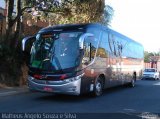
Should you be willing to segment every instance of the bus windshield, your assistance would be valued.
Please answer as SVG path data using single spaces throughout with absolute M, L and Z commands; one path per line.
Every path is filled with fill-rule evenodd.
M 31 49 L 31 56 L 30 67 L 35 68 L 37 68 L 43 71 L 53 72 L 60 71 L 63 73 L 74 69 L 78 66 L 80 62 L 79 57 L 80 59 L 79 42 L 79 37 L 81 36 L 82 32 L 47 32 L 43 33 L 40 33 L 36 35 L 36 40 L 33 44 L 32 48 Z
M 146 69 L 143 71 L 148 72 L 156 72 L 156 70 L 154 69 Z

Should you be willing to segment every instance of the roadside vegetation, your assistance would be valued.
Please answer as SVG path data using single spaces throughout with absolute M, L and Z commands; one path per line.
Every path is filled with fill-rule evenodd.
M 150 61 L 155 60 L 157 59 L 153 59 L 150 57 L 156 56 L 160 56 L 160 51 L 158 52 L 151 52 L 145 51 L 144 54 L 144 62 L 152 62 Z

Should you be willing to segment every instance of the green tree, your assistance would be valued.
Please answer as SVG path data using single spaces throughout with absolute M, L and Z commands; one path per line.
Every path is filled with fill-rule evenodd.
M 31 14 L 33 18 L 38 19 L 44 20 L 48 22 L 52 25 L 53 24 L 73 23 L 81 23 L 100 22 L 107 25 L 108 25 L 112 19 L 113 14 L 114 12 L 113 8 L 109 6 L 105 6 L 104 0 L 27 0 L 23 1 L 19 0 L 16 0 L 16 14 L 12 14 L 14 13 L 14 6 L 15 0 L 5 0 L 6 2 L 7 9 L 6 24 L 6 40 L 5 40 L 9 47 L 16 47 L 17 45 L 17 40 L 15 39 L 18 39 L 21 31 L 21 16 L 26 12 Z M 12 32 L 13 27 L 15 24 L 15 32 Z
M 46 12 L 46 13 L 50 11 L 48 10 L 55 11 L 53 10 L 58 10 L 61 8 L 58 6 L 63 6 L 68 2 L 70 2 L 67 0 L 61 4 L 56 0 L 29 0 L 31 1 L 25 0 L 27 1 L 16 0 L 16 14 L 14 14 L 14 6 L 15 0 L 5 0 L 6 4 L 7 11 L 6 20 L 6 32 L 7 36 L 6 34 L 5 44 L 6 44 L 10 47 L 12 48 L 17 47 L 17 40 L 19 37 L 21 31 L 20 27 L 21 29 L 21 17 L 25 11 L 26 10 L 33 8 L 38 9 L 38 10 Z M 12 30 L 14 26 L 15 24 L 15 30 L 13 33 Z M 54 9 L 55 8 L 57 9 Z
M 150 57 L 148 52 L 146 50 L 144 53 L 144 62 L 149 62 L 149 57 Z
M 31 8 L 29 7 L 24 7 L 23 9 L 21 3 L 23 2 L 20 0 L 16 0 L 16 13 L 15 15 L 14 6 L 15 0 L 5 0 L 6 4 L 7 13 L 6 18 L 6 37 L 4 42 L 10 47 L 13 48 L 17 46 L 17 40 L 15 40 L 19 38 L 21 24 L 20 19 L 24 11 L 28 8 Z M 15 30 L 14 32 L 12 31 L 14 26 L 15 24 Z
M 145 51 L 144 54 L 144 62 L 150 62 L 151 61 L 150 57 L 153 56 L 159 56 L 159 55 L 158 51 L 157 53 L 155 52 L 151 52 Z
M 5 0 L 7 9 L 6 22 L 6 35 L 7 33 L 6 38 L 6 42 L 8 45 L 8 40 L 10 35 L 12 31 L 12 29 L 11 29 L 13 25 L 13 21 L 12 18 L 13 20 L 12 15 L 14 7 L 14 0 L 7 0 L 6 1 Z
M 103 17 L 102 22 L 102 23 L 108 26 L 108 24 L 109 26 L 111 22 L 114 14 L 114 10 L 111 6 L 107 5 L 106 5 L 104 9 Z
M 106 25 L 108 25 L 112 19 L 113 14 L 114 12 L 113 8 L 109 6 L 105 6 L 104 0 L 66 0 L 58 0 L 62 2 L 54 2 L 54 5 L 53 2 L 52 4 L 53 0 L 37 0 L 36 2 L 32 0 L 30 1 L 26 1 L 26 5 L 31 7 L 33 9 L 28 10 L 33 17 L 33 18 L 48 21 L 51 25 L 53 24 L 57 24 L 76 23 L 85 23 L 96 22 L 100 22 Z

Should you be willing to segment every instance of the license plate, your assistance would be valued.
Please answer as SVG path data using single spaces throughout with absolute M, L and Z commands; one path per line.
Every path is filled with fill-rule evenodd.
M 52 92 L 54 90 L 52 88 L 48 87 L 44 87 L 43 90 L 48 92 Z

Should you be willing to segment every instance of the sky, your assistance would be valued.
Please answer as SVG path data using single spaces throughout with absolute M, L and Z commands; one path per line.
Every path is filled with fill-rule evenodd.
M 5 4 L 4 0 L 0 0 L 0 7 L 4 8 Z
M 106 4 L 107 4 L 113 7 L 114 11 L 114 14 L 113 19 L 111 23 L 111 28 L 123 34 L 140 43 L 144 46 L 144 50 L 147 51 L 152 52 L 156 52 L 160 51 L 160 9 L 159 4 L 160 6 L 160 0 L 106 0 Z

